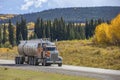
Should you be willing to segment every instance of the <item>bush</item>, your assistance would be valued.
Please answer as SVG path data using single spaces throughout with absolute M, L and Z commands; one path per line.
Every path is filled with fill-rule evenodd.
M 7 41 L 4 45 L 5 48 L 9 48 L 12 49 L 12 45 L 8 42 Z
M 3 48 L 4 47 L 3 44 L 0 44 L 0 48 Z

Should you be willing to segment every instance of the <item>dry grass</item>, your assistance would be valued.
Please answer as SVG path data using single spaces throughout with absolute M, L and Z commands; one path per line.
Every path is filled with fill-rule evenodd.
M 74 40 L 72 41 L 62 41 L 57 43 L 58 48 L 62 57 L 63 57 L 63 60 L 64 64 L 68 64 L 82 66 L 95 67 L 104 68 L 111 69 L 115 69 L 120 70 L 120 48 L 115 46 L 99 45 L 94 45 L 91 41 L 87 40 Z
M 17 47 L 15 47 L 11 49 L 7 48 L 0 48 L 0 59 L 14 59 L 17 54 L 18 56 Z

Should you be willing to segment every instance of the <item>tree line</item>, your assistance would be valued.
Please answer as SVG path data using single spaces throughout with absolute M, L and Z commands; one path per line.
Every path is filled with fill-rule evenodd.
M 61 41 L 59 40 L 65 40 L 82 39 L 88 39 L 94 35 L 94 32 L 97 25 L 102 23 L 103 22 L 105 21 L 101 19 L 96 20 L 92 19 L 90 20 L 86 20 L 85 26 L 83 26 L 80 24 L 75 25 L 75 23 L 73 22 L 65 22 L 62 17 L 59 19 L 57 19 L 57 18 L 52 21 L 48 20 L 46 21 L 40 18 L 37 19 L 35 23 L 34 29 L 33 30 L 33 34 L 30 35 L 28 33 L 27 25 L 26 21 L 27 20 L 22 17 L 21 16 L 21 21 L 18 22 L 17 21 L 15 27 L 12 23 L 10 19 L 8 23 L 9 24 L 0 25 L 0 45 L 5 45 L 7 41 L 12 46 L 18 45 L 20 42 L 20 40 L 38 39 L 43 38 L 49 38 L 53 41 L 57 39 L 57 40 Z M 29 38 L 28 35 L 30 36 Z

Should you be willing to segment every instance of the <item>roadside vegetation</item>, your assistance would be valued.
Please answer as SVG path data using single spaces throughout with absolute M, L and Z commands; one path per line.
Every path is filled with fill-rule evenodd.
M 0 59 L 12 59 L 12 61 L 15 57 L 16 56 L 18 55 L 17 47 L 12 47 L 14 48 L 0 48 Z
M 59 50 L 61 55 L 63 58 L 63 62 L 64 64 L 75 65 L 80 66 L 95 67 L 100 68 L 113 69 L 120 70 L 120 47 L 118 46 L 110 46 L 101 44 L 97 45 L 92 42 L 93 41 L 87 40 L 74 40 L 72 41 L 61 41 L 57 43 L 57 46 Z
M 71 76 L 70 76 L 62 74 L 49 73 L 41 72 L 31 71 L 25 70 L 13 69 L 0 67 L 0 80 L 97 80 L 95 79 L 83 77 Z

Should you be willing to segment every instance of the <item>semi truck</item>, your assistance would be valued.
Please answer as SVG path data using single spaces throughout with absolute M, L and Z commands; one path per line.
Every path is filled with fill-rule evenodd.
M 59 52 L 54 42 L 52 42 L 48 39 L 47 38 L 45 39 L 38 39 L 34 40 L 20 41 L 20 44 L 18 46 L 18 51 L 19 55 L 15 57 L 15 63 L 18 64 L 23 64 L 25 63 L 31 65 L 37 65 L 41 64 L 43 66 L 50 66 L 52 64 L 58 64 L 59 67 L 62 66 L 62 58 L 63 57 L 59 56 Z

